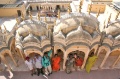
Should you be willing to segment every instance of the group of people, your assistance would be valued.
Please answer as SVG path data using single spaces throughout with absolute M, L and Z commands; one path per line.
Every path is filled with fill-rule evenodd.
M 50 59 L 50 56 L 52 52 L 52 47 L 51 50 L 49 52 L 45 52 L 43 56 L 43 57 L 39 55 L 38 54 L 34 56 L 35 57 L 31 59 L 30 57 L 26 57 L 26 59 L 25 63 L 28 67 L 30 69 L 32 77 L 35 73 L 36 74 L 39 76 L 41 73 L 44 77 L 48 78 L 47 77 L 46 75 L 50 76 L 48 75 L 52 74 L 52 71 L 59 71 L 60 69 L 60 62 L 61 60 L 60 58 L 56 53 L 53 58 L 52 56 L 52 59 Z M 37 74 L 36 72 L 37 70 Z
M 38 54 L 34 56 L 35 57 L 31 59 L 30 57 L 26 57 L 26 59 L 25 63 L 28 67 L 30 69 L 32 77 L 35 73 L 36 74 L 39 76 L 41 73 L 46 79 L 48 74 L 48 76 L 52 74 L 52 71 L 59 71 L 60 69 L 60 67 L 61 57 L 56 54 L 51 58 L 50 57 L 51 53 L 52 55 L 52 47 L 51 50 L 49 52 L 45 52 L 43 56 L 38 55 Z M 73 68 L 75 68 L 76 71 L 79 67 L 80 69 L 83 63 L 83 58 L 78 55 L 76 54 L 78 53 L 73 53 L 75 54 L 69 54 L 67 60 L 65 64 L 66 68 L 66 73 L 69 73 L 67 74 L 71 73 Z M 91 53 L 89 58 L 88 59 L 86 66 L 86 71 L 89 72 L 90 72 L 91 67 L 92 67 L 97 57 L 93 55 L 95 54 L 93 53 Z M 92 61 L 92 65 L 91 63 Z M 36 72 L 37 70 L 37 74 Z
M 73 68 L 73 67 L 77 70 L 79 67 L 80 69 L 83 63 L 83 59 L 78 55 L 76 54 L 78 53 L 74 53 L 74 56 L 73 54 L 69 54 L 68 58 L 65 65 L 66 65 L 66 73 L 71 73 Z

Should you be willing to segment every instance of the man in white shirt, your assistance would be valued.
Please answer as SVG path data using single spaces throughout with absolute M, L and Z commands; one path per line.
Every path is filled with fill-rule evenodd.
M 39 76 L 40 75 L 42 66 L 41 61 L 42 57 L 41 56 L 37 54 L 38 55 L 35 55 L 34 61 L 36 69 L 37 69 L 37 75 Z
M 31 72 L 32 77 L 34 73 L 33 61 L 28 57 L 26 57 L 25 65 L 26 64 L 27 65 Z

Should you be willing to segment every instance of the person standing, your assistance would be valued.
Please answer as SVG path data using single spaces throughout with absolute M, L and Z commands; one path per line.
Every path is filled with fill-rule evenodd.
M 25 63 L 31 72 L 32 77 L 35 72 L 33 65 L 33 61 L 28 57 L 26 57 L 26 59 Z
M 67 74 L 71 73 L 74 66 L 74 62 L 75 60 L 72 54 L 70 54 L 68 60 L 66 62 L 66 73 L 69 73 Z
M 52 70 L 54 71 L 58 71 L 60 68 L 60 64 L 61 58 L 57 55 L 59 54 L 55 54 L 53 58 L 52 59 Z
M 89 57 L 86 64 L 86 72 L 88 72 L 88 74 L 96 61 L 98 57 L 95 55 L 94 56 L 94 52 L 92 52 L 89 56 Z
M 51 65 L 50 54 L 51 56 L 52 50 L 54 48 L 50 48 L 52 49 L 48 52 L 45 52 L 43 57 L 42 58 L 42 65 L 45 69 L 46 74 L 48 75 L 52 74 L 52 70 Z
M 41 56 L 37 54 L 36 56 L 35 54 L 34 63 L 35 61 L 35 66 L 37 70 L 37 75 L 39 76 L 41 72 L 42 65 L 41 60 L 42 62 L 42 57 Z
M 83 59 L 81 58 L 79 57 L 81 56 L 77 56 L 77 57 L 75 60 L 76 71 L 78 67 L 79 69 L 81 67 L 83 63 Z

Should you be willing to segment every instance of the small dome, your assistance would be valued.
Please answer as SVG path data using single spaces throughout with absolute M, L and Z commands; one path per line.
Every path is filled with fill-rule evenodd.
M 105 28 L 106 34 L 112 35 L 114 37 L 120 34 L 120 21 L 118 19 L 118 21 L 109 25 L 108 28 Z
M 119 35 L 115 37 L 115 40 L 120 41 L 120 35 Z
M 54 38 L 65 39 L 65 37 L 61 31 L 53 37 L 56 37 Z
M 98 30 L 99 26 L 99 23 L 97 19 L 97 18 L 94 17 L 94 16 L 83 13 L 73 13 L 69 14 L 66 14 L 62 16 L 61 17 L 61 18 L 56 21 L 56 24 L 54 28 L 54 33 L 59 33 L 57 32 L 61 31 L 65 34 L 67 34 L 72 31 L 77 29 L 79 25 L 80 26 L 83 28 L 83 29 L 91 34 L 95 31 L 96 31 L 96 27 Z
M 29 34 L 28 36 L 24 38 L 23 43 L 34 42 L 39 43 L 40 41 L 34 36 L 32 35 L 34 34 Z
M 93 31 L 93 38 L 94 38 L 99 35 L 96 30 L 94 33 Z
M 47 27 L 46 23 L 33 20 L 26 20 L 22 22 L 21 22 L 17 31 L 18 33 L 19 31 L 20 36 L 21 36 L 25 37 L 29 35 L 29 29 L 34 35 L 39 36 L 48 34 L 47 33 Z
M 68 40 L 71 39 L 76 38 L 83 39 L 92 40 L 92 39 L 91 35 L 87 32 L 83 30 L 81 26 L 79 26 L 78 29 L 69 33 L 68 34 L 66 39 Z
M 110 39 L 113 39 L 112 35 L 108 35 L 109 40 Z

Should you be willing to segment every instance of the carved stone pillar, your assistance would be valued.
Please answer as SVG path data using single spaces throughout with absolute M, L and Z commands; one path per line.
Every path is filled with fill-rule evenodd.
M 101 51 L 101 49 L 98 49 L 97 57 L 98 57 Z
M 8 68 L 10 70 L 12 70 L 8 63 L 7 62 L 4 56 L 2 55 L 0 55 L 1 58 L 4 63 Z
M 88 58 L 89 52 L 90 52 L 89 50 L 86 54 L 85 52 L 84 62 L 83 60 L 83 66 L 82 64 L 81 69 L 84 69 L 86 62 Z
M 110 51 L 108 51 L 105 56 L 100 66 L 98 67 L 101 68 L 102 68 L 106 61 L 110 53 Z
M 115 64 L 116 65 L 120 59 L 120 54 L 114 63 L 113 63 L 111 67 L 114 68 Z
M 65 64 L 67 60 L 67 53 L 65 51 L 64 56 L 63 66 L 63 70 L 67 69 L 66 68 Z
M 15 66 L 19 66 L 18 65 L 12 55 L 10 51 L 8 51 L 9 56 L 10 56 L 13 61 L 15 65 Z
M 24 57 L 22 53 L 23 53 L 22 50 L 18 49 L 17 50 L 24 61 L 25 61 Z

